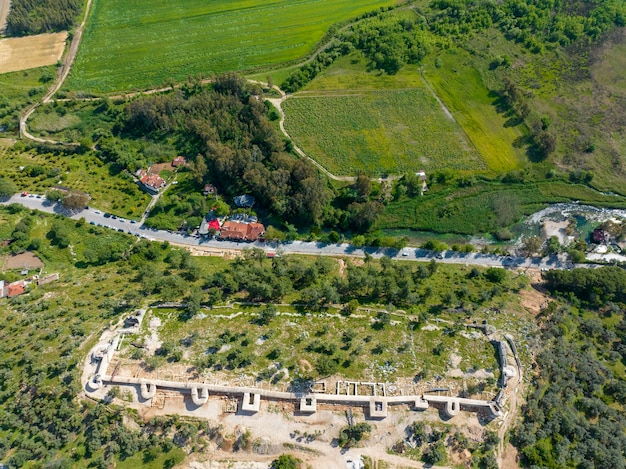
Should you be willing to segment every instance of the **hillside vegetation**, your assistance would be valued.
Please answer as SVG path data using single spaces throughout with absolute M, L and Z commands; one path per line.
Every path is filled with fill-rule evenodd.
M 39 34 L 49 32 L 56 32 L 70 29 L 75 19 L 83 4 L 82 0 L 11 0 L 11 5 L 7 19 L 6 34 L 10 36 L 22 36 L 32 34 Z
M 626 283 L 626 272 L 618 268 L 605 268 L 594 271 L 578 270 L 567 272 L 549 272 L 547 285 L 553 291 L 566 293 L 567 305 L 552 303 L 543 311 L 541 319 L 543 324 L 541 338 L 545 346 L 537 358 L 539 369 L 534 390 L 530 394 L 522 412 L 522 421 L 513 434 L 513 443 L 520 448 L 524 463 L 530 467 L 560 468 L 565 467 L 589 467 L 619 469 L 626 467 L 626 438 L 624 431 L 626 420 L 624 405 L 626 401 L 625 352 L 626 328 L 624 294 Z

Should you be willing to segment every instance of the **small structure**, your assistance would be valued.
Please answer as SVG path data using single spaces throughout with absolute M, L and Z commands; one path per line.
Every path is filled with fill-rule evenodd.
M 414 174 L 421 179 L 422 183 L 422 187 L 421 190 L 420 195 L 423 195 L 424 192 L 428 191 L 426 180 L 427 179 L 426 174 L 424 170 L 419 171 Z
M 142 186 L 150 193 L 155 194 L 159 192 L 166 184 L 164 180 L 159 176 L 155 174 L 151 174 L 149 169 L 147 170 L 141 169 L 136 172 L 136 176 L 138 177 L 140 181 Z
M 41 278 L 37 279 L 37 285 L 40 286 L 59 280 L 59 273 L 52 273 Z
M 25 293 L 25 283 L 22 279 L 21 281 L 14 282 L 8 285 L 7 288 L 7 297 L 11 298 Z
M 249 195 L 240 195 L 235 197 L 234 198 L 234 202 L 238 207 L 245 208 L 249 208 L 253 207 L 255 203 L 255 199 L 253 196 Z
M 388 404 L 386 399 L 384 399 L 373 397 L 369 403 L 369 416 L 372 418 L 386 418 L 388 414 Z
M 216 187 L 211 184 L 206 184 L 203 189 L 202 193 L 206 196 L 216 194 L 217 192 Z
M 299 408 L 300 412 L 307 413 L 315 413 L 317 410 L 317 399 L 313 396 L 309 397 L 302 397 L 300 401 L 300 406 Z
M 218 219 L 207 220 L 205 217 L 202 221 L 200 226 L 198 230 L 198 234 L 205 236 L 209 235 L 210 230 L 214 230 L 217 233 L 219 233 L 221 229 Z
M 261 394 L 253 394 L 246 392 L 243 397 L 241 408 L 242 412 L 248 412 L 255 413 L 260 410 L 260 406 Z
M 591 241 L 596 244 L 608 244 L 610 240 L 610 237 L 608 233 L 604 230 L 600 228 L 598 228 L 593 230 Z
M 0 280 L 0 298 L 2 298 L 6 297 L 8 292 L 6 290 L 5 282 L 4 280 Z
M 172 162 L 172 166 L 175 167 L 183 166 L 187 166 L 187 162 L 184 156 L 177 156 Z

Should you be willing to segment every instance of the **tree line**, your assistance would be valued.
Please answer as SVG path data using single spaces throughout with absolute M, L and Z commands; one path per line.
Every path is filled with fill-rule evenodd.
M 61 31 L 70 29 L 75 19 L 81 8 L 82 4 L 81 0 L 12 0 L 6 27 L 6 34 L 10 36 L 23 36 L 27 35 Z

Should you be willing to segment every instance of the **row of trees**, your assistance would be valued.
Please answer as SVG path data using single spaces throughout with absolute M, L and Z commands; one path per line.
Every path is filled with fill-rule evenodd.
M 11 0 L 11 6 L 7 20 L 6 33 L 11 36 L 20 36 L 66 30 L 70 29 L 82 5 L 81 0 Z
M 259 250 L 251 250 L 246 259 L 236 260 L 232 266 L 207 278 L 205 286 L 211 303 L 237 295 L 246 295 L 248 301 L 263 302 L 277 302 L 293 292 L 299 292 L 298 303 L 306 304 L 309 308 L 318 309 L 327 305 L 339 303 L 349 305 L 353 302 L 364 304 L 372 303 L 411 307 L 426 301 L 435 292 L 423 283 L 437 271 L 438 265 L 434 260 L 426 265 L 413 266 L 402 263 L 394 263 L 388 258 L 382 258 L 380 266 L 370 263 L 360 266 L 349 264 L 343 277 L 336 276 L 333 260 L 321 257 L 309 266 L 289 257 L 275 258 L 271 261 L 264 261 L 265 254 Z M 474 269 L 464 278 L 458 278 L 457 289 L 445 292 L 442 297 L 443 306 L 450 307 L 465 303 L 482 303 L 501 293 L 507 286 L 505 269 L 491 268 L 484 275 Z M 485 287 L 480 290 L 474 289 L 479 283 Z M 352 312 L 348 307 L 346 313 Z
M 384 71 L 389 74 L 396 74 L 405 64 L 418 64 L 425 56 L 431 47 L 431 39 L 427 32 L 427 26 L 424 18 L 411 11 L 391 12 L 381 11 L 374 15 L 369 15 L 341 33 L 335 38 L 333 43 L 320 53 L 312 60 L 290 74 L 281 84 L 281 88 L 287 92 L 295 92 L 314 78 L 325 68 L 329 66 L 338 58 L 346 55 L 356 49 L 362 52 L 368 60 L 370 68 Z

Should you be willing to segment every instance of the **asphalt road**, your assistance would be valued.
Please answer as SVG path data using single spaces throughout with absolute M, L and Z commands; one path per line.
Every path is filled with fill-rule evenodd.
M 201 239 L 183 234 L 153 229 L 127 219 L 108 217 L 101 211 L 91 208 L 73 212 L 67 210 L 59 204 L 48 202 L 45 197 L 32 194 L 25 196 L 18 194 L 0 203 L 4 205 L 15 203 L 44 212 L 58 214 L 75 219 L 85 218 L 86 222 L 146 238 L 155 241 L 166 241 L 180 245 L 197 246 L 227 250 L 242 250 L 255 247 L 271 253 L 317 255 L 332 256 L 347 256 L 364 257 L 366 252 L 376 259 L 384 256 L 405 261 L 429 261 L 433 259 L 442 263 L 459 264 L 492 267 L 549 269 L 568 269 L 574 267 L 571 263 L 560 260 L 555 257 L 545 258 L 529 258 L 476 253 L 463 253 L 452 251 L 446 251 L 439 253 L 419 248 L 409 247 L 399 250 L 387 248 L 358 248 L 348 244 L 331 244 L 297 241 L 287 243 L 259 242 L 252 243 Z

